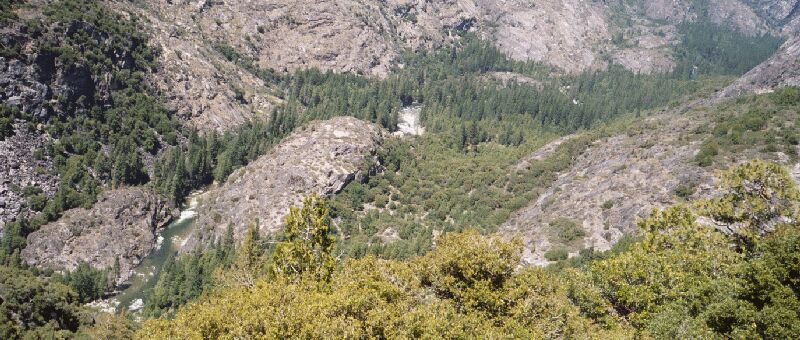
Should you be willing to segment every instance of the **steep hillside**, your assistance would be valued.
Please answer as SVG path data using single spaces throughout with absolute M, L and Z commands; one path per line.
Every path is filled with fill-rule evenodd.
M 16 122 L 13 126 L 14 134 L 6 137 L 4 141 L 0 142 L 0 179 L 0 233 L 6 222 L 12 221 L 18 216 L 27 216 L 43 209 L 47 199 L 52 198 L 58 188 L 59 178 L 57 173 L 53 167 L 52 159 L 48 153 L 42 151 L 48 140 L 47 136 L 31 129 L 22 122 Z
M 269 114 L 275 104 L 280 103 L 280 99 L 276 98 L 270 85 L 228 56 L 224 55 L 216 48 L 217 44 L 206 39 L 207 32 L 194 19 L 196 14 L 201 14 L 204 1 L 200 3 L 188 3 L 184 6 L 174 5 L 170 2 L 154 2 L 144 7 L 139 7 L 131 3 L 108 3 L 111 7 L 122 13 L 132 13 L 147 23 L 145 28 L 150 34 L 150 44 L 160 49 L 159 60 L 160 67 L 157 74 L 153 79 L 154 84 L 163 95 L 168 108 L 192 127 L 205 131 L 223 131 L 239 126 L 260 114 Z
M 775 245 L 771 232 L 794 233 L 796 191 L 782 179 L 800 175 L 798 158 L 800 86 L 799 0 L 552 0 L 351 0 L 179 1 L 0 0 L 0 274 L 0 338 L 94 336 L 131 338 L 137 321 L 87 311 L 97 306 L 132 310 L 136 319 L 179 315 L 182 323 L 195 321 L 180 311 L 199 298 L 229 290 L 249 303 L 232 302 L 219 324 L 224 330 L 243 305 L 281 325 L 282 312 L 302 310 L 316 321 L 339 320 L 331 330 L 388 337 L 446 332 L 455 324 L 467 334 L 545 338 L 590 335 L 690 337 L 800 334 L 779 320 L 793 320 L 796 303 L 787 285 L 774 285 L 788 299 L 780 317 L 764 321 L 773 306 L 745 290 L 753 272 L 783 283 L 792 272 L 794 238 Z M 755 218 L 714 199 L 731 199 L 730 190 L 753 190 L 741 177 L 777 179 L 787 197 L 748 207 L 759 215 Z M 704 282 L 703 290 L 673 284 L 672 273 L 681 272 L 694 269 L 685 283 Z M 179 223 L 163 228 L 191 193 L 197 193 Z M 697 303 L 719 297 L 733 302 L 695 314 Z M 277 293 L 266 300 L 248 296 L 255 283 Z M 154 337 L 185 337 L 164 328 L 143 331 Z M 638 278 L 637 263 L 647 263 L 650 272 L 665 276 Z M 720 176 L 716 171 L 754 159 L 775 161 L 749 163 Z M 780 259 L 781 266 L 759 263 L 764 253 Z M 736 322 L 719 316 L 748 307 Z M 673 249 L 671 237 L 698 241 Z M 708 219 L 725 222 L 725 234 L 716 232 Z M 286 213 L 310 193 L 307 208 Z M 689 321 L 695 333 L 671 334 Z M 758 270 L 785 267 L 788 273 L 765 273 Z M 390 320 L 398 325 L 365 330 Z M 760 230 L 739 235 L 746 224 Z M 730 286 L 718 297 L 707 292 Z M 180 324 L 156 321 L 157 328 Z
M 4 2 L 3 16 L 0 20 L 0 128 L 0 148 L 4 162 L 0 171 L 5 211 L 0 214 L 0 224 L 20 218 L 40 217 L 45 220 L 55 219 L 64 210 L 79 206 L 90 207 L 104 186 L 114 187 L 142 184 L 147 181 L 155 156 L 165 147 L 178 144 L 182 133 L 180 123 L 164 108 L 148 80 L 158 66 L 158 51 L 150 46 L 140 23 L 94 2 L 77 0 L 66 2 L 49 2 L 13 3 L 14 7 Z
M 257 224 L 263 234 L 273 234 L 280 230 L 285 216 L 285 207 L 300 202 L 305 195 L 315 193 L 328 197 L 340 191 L 351 181 L 365 174 L 373 160 L 385 132 L 377 126 L 352 118 L 336 118 L 329 120 L 315 122 L 303 127 L 285 139 L 270 152 L 232 174 L 229 179 L 199 198 L 198 216 L 195 232 L 183 247 L 186 252 L 203 247 L 225 235 L 227 229 L 231 227 L 236 240 L 242 239 L 249 225 Z
M 709 197 L 714 191 L 713 170 L 755 158 L 773 160 L 793 169 L 797 162 L 798 106 L 795 100 L 797 88 L 779 91 L 775 94 L 726 101 L 721 104 L 707 106 L 701 101 L 653 117 L 627 128 L 625 132 L 598 140 L 576 159 L 574 165 L 568 170 L 560 173 L 551 186 L 531 204 L 515 213 L 500 229 L 506 235 L 523 235 L 526 245 L 523 260 L 532 264 L 547 264 L 546 252 L 556 249 L 564 249 L 575 254 L 581 249 L 607 250 L 626 235 L 636 234 L 636 221 L 650 214 L 653 209 L 672 205 L 687 199 Z

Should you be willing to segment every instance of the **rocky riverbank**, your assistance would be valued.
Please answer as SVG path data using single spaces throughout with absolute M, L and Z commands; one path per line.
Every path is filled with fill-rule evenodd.
M 96 204 L 90 209 L 77 208 L 68 211 L 58 220 L 45 225 L 28 236 L 28 245 L 22 252 L 22 258 L 28 265 L 59 270 L 74 270 L 80 263 L 84 262 L 97 269 L 112 268 L 117 258 L 119 260 L 120 274 L 116 279 L 117 285 L 129 280 L 132 270 L 155 248 L 159 229 L 175 217 L 167 201 L 157 194 L 145 188 L 138 187 L 107 191 L 100 195 Z

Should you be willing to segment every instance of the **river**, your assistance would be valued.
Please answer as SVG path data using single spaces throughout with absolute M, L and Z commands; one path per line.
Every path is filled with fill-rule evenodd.
M 189 199 L 189 204 L 181 213 L 179 218 L 171 223 L 161 231 L 154 249 L 135 269 L 128 286 L 118 294 L 105 302 L 106 308 L 118 311 L 137 311 L 141 308 L 146 297 L 153 288 L 158 280 L 160 271 L 167 259 L 178 251 L 192 230 L 191 226 L 194 224 L 195 210 L 197 205 L 196 194 L 192 194 Z

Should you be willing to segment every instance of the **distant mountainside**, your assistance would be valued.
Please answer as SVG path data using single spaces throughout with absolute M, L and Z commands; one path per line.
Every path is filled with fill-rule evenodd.
M 605 68 L 610 63 L 618 63 L 633 71 L 646 73 L 669 71 L 675 67 L 675 48 L 681 41 L 683 23 L 711 22 L 752 35 L 768 34 L 791 36 L 791 31 L 785 28 L 797 15 L 798 1 L 749 1 L 707 0 L 701 1 L 645 0 L 625 2 L 565 0 L 551 1 L 508 1 L 456 0 L 441 2 L 405 0 L 375 1 L 218 1 L 189 1 L 110 4 L 121 11 L 128 11 L 146 18 L 148 31 L 156 45 L 162 49 L 160 70 L 156 84 L 166 95 L 168 104 L 196 128 L 223 130 L 235 126 L 280 102 L 270 84 L 253 76 L 252 69 L 271 70 L 261 73 L 263 79 L 273 72 L 284 73 L 313 67 L 336 72 L 349 72 L 382 78 L 399 66 L 397 58 L 407 51 L 431 50 L 447 46 L 465 32 L 473 32 L 513 59 L 523 61 L 532 60 L 556 67 L 560 71 L 572 73 Z

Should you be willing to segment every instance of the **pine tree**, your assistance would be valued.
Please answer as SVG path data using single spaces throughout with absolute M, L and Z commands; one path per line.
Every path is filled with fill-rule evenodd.
M 121 272 L 119 257 L 116 257 L 112 268 L 110 280 L 113 284 L 120 276 Z
M 279 244 L 273 256 L 273 263 L 272 272 L 274 276 L 294 280 L 306 275 L 312 275 L 317 281 L 326 282 L 334 270 L 336 260 L 332 255 L 334 239 L 330 234 L 330 227 L 329 212 L 325 200 L 314 193 L 304 199 L 302 208 L 291 206 L 289 214 L 286 218 L 284 231 L 285 237 L 284 241 Z
M 226 262 L 230 262 L 235 254 L 235 242 L 234 235 L 233 224 L 228 224 L 224 237 L 222 241 L 222 250 L 225 256 Z
M 263 261 L 262 262 L 263 250 L 260 241 L 259 224 L 257 219 L 255 222 L 250 224 L 246 233 L 243 241 L 237 253 L 237 259 L 234 265 L 234 270 L 238 271 L 240 283 L 251 286 L 262 273 Z

